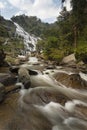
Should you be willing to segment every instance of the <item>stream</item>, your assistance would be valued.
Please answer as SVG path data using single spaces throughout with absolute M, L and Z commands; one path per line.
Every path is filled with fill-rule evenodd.
M 54 68 L 47 69 L 45 65 L 35 57 L 30 57 L 28 62 L 27 63 L 20 66 L 20 67 L 32 70 L 36 73 L 30 73 L 30 77 L 31 85 L 27 90 L 23 86 L 19 92 L 18 91 L 14 94 L 8 95 L 4 103 L 0 104 L 0 108 L 1 108 L 0 112 L 4 113 L 5 112 L 5 127 L 0 126 L 0 130 L 87 130 L 87 74 L 82 73 L 84 72 L 79 72 L 71 68 L 65 68 L 61 66 L 57 66 Z M 4 121 L 4 117 L 0 113 L 0 123 Z M 10 108 L 6 106 L 10 106 L 11 111 L 7 110 Z M 10 103 L 8 99 L 8 97 L 10 99 Z M 7 107 L 6 111 L 4 107 Z M 11 98 L 13 99 L 11 101 L 10 97 Z M 6 113 L 10 113 L 9 115 Z M 13 95 L 17 94 L 16 95 L 16 96 Z M 7 119 L 10 118 L 9 120 Z M 4 124 L 3 122 L 2 125 Z

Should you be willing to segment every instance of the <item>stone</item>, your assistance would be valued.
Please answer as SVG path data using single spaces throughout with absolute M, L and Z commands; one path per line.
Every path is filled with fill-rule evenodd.
M 18 74 L 18 71 L 20 67 L 18 66 L 11 66 L 9 69 L 10 72 L 16 74 Z
M 20 65 L 20 61 L 17 57 L 17 60 L 16 58 L 14 62 L 15 64 L 16 65 Z
M 14 75 L 6 73 L 0 73 L 0 81 L 4 86 L 8 86 L 16 83 L 17 79 L 18 78 Z
M 54 77 L 56 80 L 67 87 L 73 88 L 76 89 L 82 89 L 80 90 L 85 89 L 87 90 L 87 85 L 84 80 L 83 81 L 79 74 L 68 74 L 63 72 L 59 72 L 55 74 Z M 84 76 L 83 75 L 83 77 L 84 77 Z M 86 77 L 86 76 L 85 75 L 85 77 Z
M 62 63 L 63 64 L 75 63 L 76 61 L 75 55 L 73 54 L 70 55 L 63 58 Z
M 55 66 L 54 65 L 50 65 L 45 68 L 47 69 L 55 69 Z
M 47 104 L 52 101 L 55 102 L 59 102 L 57 103 L 64 104 L 67 100 L 71 100 L 69 98 L 60 92 L 57 92 L 59 91 L 55 88 L 49 87 L 50 86 L 46 87 L 41 87 L 31 88 L 29 92 L 28 90 L 23 97 L 22 99 L 25 104 L 30 105 L 30 104 L 41 105 Z
M 30 77 L 29 72 L 26 68 L 22 67 L 18 70 L 18 74 L 19 78 L 18 76 L 19 82 L 23 82 L 21 83 L 23 84 L 25 89 L 28 89 L 31 85 Z
M 4 100 L 5 96 L 5 88 L 3 84 L 1 82 L 0 84 L 0 102 L 2 102 Z

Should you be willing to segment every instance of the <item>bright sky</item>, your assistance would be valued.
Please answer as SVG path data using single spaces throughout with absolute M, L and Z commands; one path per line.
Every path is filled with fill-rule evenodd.
M 58 16 L 60 11 L 61 11 L 61 0 L 0 0 L 0 12 L 3 17 L 4 15 L 4 18 L 9 19 L 14 15 L 14 16 L 16 15 L 25 14 L 29 16 L 36 16 L 42 20 L 42 21 L 50 23 L 54 22 Z M 66 0 L 65 4 L 67 8 L 67 10 L 70 10 L 71 9 L 70 4 L 70 0 Z

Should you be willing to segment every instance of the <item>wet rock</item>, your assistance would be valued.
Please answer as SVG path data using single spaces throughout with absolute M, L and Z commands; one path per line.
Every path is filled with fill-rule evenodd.
M 18 78 L 14 75 L 13 75 L 6 73 L 0 73 L 0 81 L 4 86 L 8 86 L 16 83 L 17 79 Z
M 20 65 L 20 61 L 17 57 L 14 62 L 15 65 Z
M 30 75 L 38 75 L 38 72 L 30 69 L 28 71 Z
M 11 94 L 12 94 L 19 91 L 21 88 L 21 86 L 14 84 L 16 85 L 10 85 L 12 86 L 5 87 L 5 91 L 6 95 Z
M 3 101 L 0 105 L 0 130 L 8 130 L 4 128 L 9 122 L 11 120 L 12 120 L 18 108 L 17 107 L 19 95 L 19 93 L 15 93 L 17 92 L 10 94 L 6 96 L 5 97 L 4 103 Z
M 50 103 L 51 101 L 56 102 L 63 104 L 68 100 L 70 100 L 68 97 L 57 91 L 58 90 L 54 88 L 44 87 L 39 87 L 35 88 L 31 88 L 31 90 L 29 92 L 25 93 L 25 95 L 22 100 L 23 100 L 24 103 L 28 105 L 33 104 L 43 105 L 46 104 Z
M 63 72 L 59 72 L 55 74 L 54 77 L 57 81 L 61 83 L 67 87 L 69 87 L 77 89 L 87 89 L 87 85 L 86 84 L 81 78 L 79 74 L 68 74 Z
M 21 83 L 23 84 L 25 89 L 28 89 L 31 85 L 30 77 L 29 72 L 26 68 L 21 67 L 18 71 L 18 74 L 19 78 L 18 76 L 19 82 L 23 82 Z
M 20 111 L 20 110 L 14 113 L 16 114 L 13 116 L 13 120 L 12 118 L 9 123 L 8 123 L 6 128 L 4 129 L 7 130 L 51 130 L 52 128 L 52 124 L 49 120 L 49 119 L 46 118 L 45 115 L 32 105 L 33 106 L 29 106 L 28 109 L 25 108 Z
M 81 105 L 80 104 L 76 106 L 77 111 L 78 111 L 82 113 L 84 117 L 86 117 L 87 120 L 87 106 Z
M 36 71 L 40 70 L 38 71 L 43 71 L 45 67 L 44 64 L 36 65 L 32 65 L 25 63 L 27 64 L 20 65 L 20 67 L 23 67 L 27 69 L 27 70 L 31 69 L 29 70 L 38 70 Z
M 18 71 L 20 67 L 18 66 L 11 66 L 9 69 L 9 71 L 13 73 L 18 74 Z
M 87 74 L 80 72 L 79 74 L 82 80 L 83 82 L 84 80 L 86 87 L 87 85 Z
M 87 68 L 86 63 L 85 65 L 83 61 L 81 61 L 76 64 L 78 65 L 76 65 L 78 70 L 84 73 L 87 73 Z
M 55 69 L 55 66 L 54 65 L 50 65 L 45 68 L 47 69 Z
M 3 84 L 1 82 L 0 84 L 0 102 L 2 102 L 4 100 L 5 96 L 5 88 Z

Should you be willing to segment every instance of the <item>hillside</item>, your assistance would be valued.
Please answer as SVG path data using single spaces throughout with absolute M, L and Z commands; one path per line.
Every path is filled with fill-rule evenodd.
M 5 37 L 9 37 L 14 35 L 15 31 L 15 27 L 12 21 L 4 19 L 1 15 L 0 17 L 0 36 Z
M 33 35 L 38 36 L 41 37 L 44 33 L 46 29 L 47 31 L 47 27 L 48 29 L 51 25 L 47 23 L 44 23 L 39 19 L 35 16 L 30 16 L 30 17 L 25 15 L 21 15 L 19 16 L 15 16 L 11 18 L 12 20 L 13 21 L 17 23 L 22 27 L 26 30 L 24 31 L 26 31 L 31 34 L 35 34 Z

